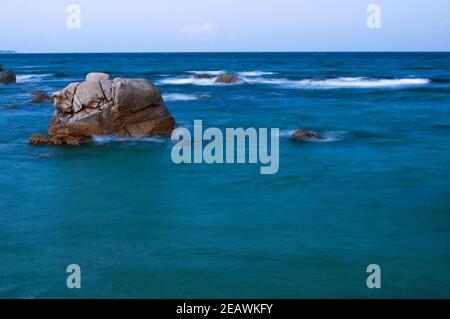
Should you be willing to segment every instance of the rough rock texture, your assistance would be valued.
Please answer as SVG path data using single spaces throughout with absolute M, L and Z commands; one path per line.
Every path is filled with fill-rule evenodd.
M 3 71 L 0 67 L 0 83 L 8 84 L 12 83 L 16 83 L 16 76 L 12 70 L 7 70 Z
M 53 103 L 53 97 L 49 96 L 46 92 L 40 91 L 35 91 L 30 94 L 34 96 L 34 98 L 30 101 L 33 103 L 39 103 L 46 102 Z
M 109 75 L 105 73 L 89 73 L 86 78 L 86 81 L 91 82 L 105 81 L 109 80 Z
M 245 81 L 241 78 L 240 78 L 233 74 L 224 74 L 220 75 L 216 78 L 215 83 L 222 83 L 226 84 L 239 83 L 245 83 Z
M 89 140 L 90 136 L 109 135 L 115 135 L 133 137 L 158 135 L 169 136 L 175 127 L 175 120 L 167 109 L 160 92 L 152 83 L 144 79 L 133 79 L 117 78 L 113 80 L 101 80 L 106 78 L 104 74 L 89 74 L 85 82 L 71 84 L 61 91 L 53 94 L 54 102 L 56 110 L 48 126 L 49 139 L 50 143 L 62 141 L 62 144 L 71 144 L 74 139 L 79 143 Z M 46 140 L 32 138 L 29 143 L 47 144 Z
M 38 134 L 32 134 L 32 135 L 29 140 L 29 144 L 46 145 L 71 145 L 78 146 L 83 143 L 86 143 L 91 141 L 91 137 L 89 136 L 80 136 L 76 137 L 68 136 L 63 137 L 53 136 L 49 136 Z
M 305 140 L 306 139 L 322 139 L 322 137 L 318 134 L 312 131 L 306 130 L 297 130 L 297 131 L 293 133 L 291 138 L 293 141 L 300 142 Z

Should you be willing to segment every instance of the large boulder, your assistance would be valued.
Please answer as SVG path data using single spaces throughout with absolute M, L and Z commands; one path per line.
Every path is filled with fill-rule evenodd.
M 240 83 L 245 83 L 245 81 L 237 76 L 233 74 L 231 74 L 225 73 L 227 74 L 222 74 L 218 76 L 215 80 L 215 83 L 229 84 Z
M 90 74 L 86 77 L 89 81 L 70 84 L 63 90 L 53 94 L 54 102 L 56 110 L 48 126 L 48 132 L 51 138 L 56 137 L 65 145 L 67 140 L 72 141 L 73 137 L 78 142 L 88 141 L 91 136 L 112 135 L 131 137 L 154 136 L 154 135 L 169 136 L 175 127 L 175 121 L 166 107 L 160 92 L 152 83 L 144 79 L 135 79 L 117 78 L 109 81 L 104 75 Z M 49 143 L 36 143 L 39 144 L 52 144 L 52 138 Z M 33 139 L 31 143 L 39 139 Z
M 11 70 L 3 70 L 1 66 L 0 67 L 0 83 L 8 84 L 12 83 L 16 83 L 16 77 L 15 73 Z

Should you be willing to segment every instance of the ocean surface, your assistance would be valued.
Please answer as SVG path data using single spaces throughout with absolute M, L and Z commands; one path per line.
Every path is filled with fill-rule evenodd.
M 450 297 L 450 53 L 251 53 L 179 54 L 1 54 L 0 64 L 17 72 L 18 84 L 0 86 L 0 297 L 41 298 L 118 297 L 161 298 L 214 297 L 335 298 Z M 173 142 L 164 138 L 122 139 L 115 137 L 96 138 L 93 144 L 77 147 L 39 147 L 26 144 L 32 132 L 45 133 L 54 108 L 51 104 L 31 104 L 31 91 L 41 90 L 51 93 L 85 77 L 91 71 L 106 72 L 113 77 L 136 77 L 149 79 L 159 87 L 178 126 L 192 129 L 194 119 L 203 120 L 204 127 L 280 128 L 280 169 L 276 175 L 259 175 L 260 165 L 174 165 L 170 155 Z M 193 73 L 209 73 L 214 76 L 224 71 L 238 73 L 248 84 L 218 85 L 211 80 L 195 80 Z M 322 142 L 293 143 L 289 137 L 295 129 L 310 129 L 326 137 Z M 82 288 L 73 290 L 66 288 L 66 267 L 77 263 L 82 269 Z M 382 288 L 371 290 L 366 287 L 366 267 L 370 264 L 381 265 Z

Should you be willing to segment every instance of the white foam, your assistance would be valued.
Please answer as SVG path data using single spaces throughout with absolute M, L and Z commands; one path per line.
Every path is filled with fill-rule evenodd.
M 16 79 L 18 83 L 29 82 L 36 82 L 46 77 L 52 76 L 52 74 L 22 74 L 20 75 L 16 75 Z
M 238 75 L 242 77 L 254 77 L 266 75 L 273 75 L 277 73 L 273 72 L 257 71 L 256 71 L 249 71 L 245 72 L 239 72 Z
M 186 94 L 174 93 L 170 93 L 168 94 L 163 94 L 163 97 L 165 101 L 172 101 L 170 102 L 177 101 L 190 101 L 202 99 L 202 98 L 207 97 L 206 95 L 200 96 L 199 96 L 192 94 Z
M 244 72 L 237 74 L 247 83 L 252 84 L 277 85 L 284 88 L 299 89 L 330 89 L 351 88 L 355 89 L 360 88 L 389 88 L 426 85 L 430 83 L 430 79 L 418 78 L 408 78 L 384 79 L 357 77 L 346 77 L 327 79 L 316 79 L 290 80 L 285 78 L 263 77 L 259 76 L 262 71 L 253 71 L 247 73 L 247 76 L 243 76 Z M 215 78 L 205 79 L 200 79 L 192 77 L 177 77 L 173 78 L 168 78 L 158 81 L 157 83 L 162 85 L 166 84 L 175 85 L 198 85 L 203 86 L 224 85 L 220 83 L 215 83 Z M 233 84 L 240 84 L 239 82 Z
M 424 85 L 430 83 L 430 79 L 416 78 L 390 79 L 378 79 L 357 77 L 353 78 L 345 78 L 325 79 L 321 80 L 315 79 L 310 79 L 295 81 L 282 78 L 265 78 L 257 77 L 255 78 L 249 77 L 243 79 L 250 84 L 256 84 L 279 85 L 286 88 L 316 89 L 337 88 L 374 88 L 411 86 Z
M 168 78 L 157 81 L 157 83 L 155 84 L 162 85 L 188 85 L 209 86 L 223 86 L 238 85 L 243 83 L 245 82 L 238 82 L 227 84 L 221 83 L 217 83 L 214 81 L 218 78 L 212 78 L 206 79 L 200 78 L 200 79 L 192 77 L 187 78 L 183 77 L 178 77 L 176 78 Z
M 386 88 L 390 87 L 413 86 L 429 84 L 430 80 L 421 78 L 413 78 L 391 79 L 379 79 L 356 77 L 352 78 L 341 78 L 318 80 L 310 79 L 306 80 L 294 81 L 290 81 L 285 83 L 288 87 L 297 88 Z
M 183 78 L 177 77 L 179 78 L 171 78 L 163 79 L 158 81 L 157 84 L 164 85 L 164 84 L 175 85 L 190 85 L 188 84 L 195 85 L 199 85 L 203 86 L 214 85 L 214 80 L 216 79 L 199 79 L 191 77 L 187 78 Z
M 217 70 L 219 71 L 190 71 L 187 73 L 198 74 L 205 74 L 213 76 L 217 76 L 226 72 L 222 70 Z
M 308 141 L 313 142 L 320 143 L 335 142 L 343 140 L 348 133 L 347 131 L 326 131 L 321 135 L 322 137 L 322 139 L 307 139 Z
M 243 80 L 250 84 L 258 84 L 277 85 L 291 85 L 297 81 L 292 81 L 287 79 L 281 78 L 270 78 L 252 77 L 243 77 Z

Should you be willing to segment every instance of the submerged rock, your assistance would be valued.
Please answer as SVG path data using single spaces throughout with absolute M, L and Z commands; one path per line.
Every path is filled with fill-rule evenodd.
M 39 158 L 48 159 L 50 159 L 54 157 L 54 154 L 50 153 L 42 153 L 38 155 Z
M 53 103 L 53 97 L 52 97 L 45 92 L 41 91 L 35 91 L 30 94 L 34 96 L 34 97 L 31 101 L 31 103 L 40 103 L 44 102 Z
M 220 75 L 216 78 L 215 83 L 231 84 L 234 83 L 245 83 L 245 81 L 241 78 L 233 74 L 224 74 Z
M 0 65 L 0 83 L 8 84 L 12 83 L 16 83 L 16 77 L 15 73 L 11 70 L 3 70 L 3 69 Z
M 306 139 L 322 139 L 322 137 L 318 134 L 312 131 L 306 130 L 298 130 L 292 134 L 291 139 L 296 142 L 300 142 L 305 140 Z
M 195 74 L 192 76 L 196 79 L 209 79 L 212 77 L 208 74 Z
M 33 133 L 29 140 L 29 144 L 44 145 L 68 145 L 79 146 L 80 144 L 87 143 L 91 141 L 91 137 L 89 136 L 66 136 L 62 137 L 56 136 L 50 136 Z
M 119 78 L 108 80 L 109 75 L 96 73 L 87 75 L 88 81 L 70 84 L 61 91 L 53 94 L 54 102 L 56 110 L 48 126 L 49 137 L 44 138 L 40 135 L 33 135 L 29 142 L 35 144 L 65 144 L 76 145 L 89 140 L 92 136 L 111 135 L 117 135 L 127 137 L 138 137 L 159 135 L 169 136 L 175 127 L 175 121 L 166 107 L 160 92 L 155 85 L 144 79 L 133 79 Z

